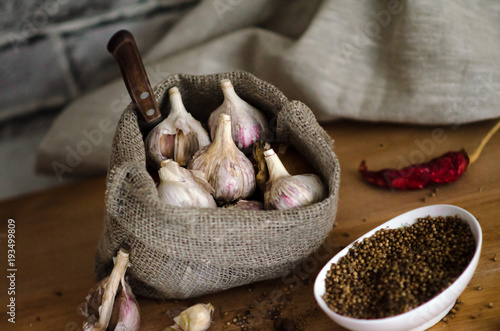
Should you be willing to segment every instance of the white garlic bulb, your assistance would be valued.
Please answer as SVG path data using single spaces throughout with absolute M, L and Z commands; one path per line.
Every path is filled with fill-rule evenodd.
M 265 209 L 271 209 L 286 210 L 309 205 L 324 199 L 326 192 L 324 184 L 316 174 L 290 175 L 273 149 L 264 151 L 265 158 L 269 173 L 269 179 L 265 185 L 264 202 Z
M 153 129 L 147 136 L 145 142 L 148 160 L 152 166 L 159 168 L 162 161 L 172 159 L 177 162 L 182 166 L 187 164 L 195 152 L 207 145 L 211 143 L 208 134 L 199 121 L 193 118 L 187 111 L 183 104 L 181 95 L 177 87 L 172 87 L 169 91 L 170 104 L 171 104 L 169 115 Z
M 198 171 L 191 171 L 184 168 L 180 167 L 178 163 L 172 160 L 166 160 L 161 163 L 161 168 L 159 171 L 160 182 L 157 188 L 160 199 L 169 205 L 183 207 L 190 207 L 213 208 L 217 207 L 216 203 L 212 196 L 213 189 L 205 178 L 204 174 Z
M 254 141 L 268 138 L 269 128 L 266 117 L 260 111 L 243 100 L 237 95 L 231 82 L 228 78 L 221 81 L 221 86 L 224 96 L 224 101 L 216 110 L 212 112 L 209 118 L 208 123 L 212 140 L 214 139 L 219 118 L 222 113 L 230 115 L 232 120 L 232 136 L 235 143 L 240 150 L 250 147 Z
M 217 201 L 226 202 L 230 202 L 242 198 L 246 198 L 252 195 L 256 189 L 255 172 L 252 163 L 236 146 L 231 135 L 231 117 L 226 114 L 220 114 L 219 122 L 213 142 L 209 145 L 198 151 L 188 165 L 188 169 L 199 170 L 205 173 L 208 181 L 214 189 L 214 196 Z
M 86 298 L 86 302 L 81 311 L 82 315 L 87 318 L 83 325 L 83 331 L 112 330 L 124 330 L 137 331 L 140 327 L 140 320 L 139 307 L 130 287 L 125 280 L 125 273 L 128 265 L 129 253 L 120 248 L 116 258 L 114 267 L 110 275 L 99 282 L 92 288 Z M 121 283 L 121 290 L 119 287 Z

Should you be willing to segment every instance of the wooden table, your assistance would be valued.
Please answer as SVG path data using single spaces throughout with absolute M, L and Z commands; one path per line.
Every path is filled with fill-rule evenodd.
M 484 236 L 484 242 L 480 261 L 474 277 L 460 298 L 463 302 L 455 318 L 435 325 L 431 330 L 500 330 L 500 261 L 493 261 L 495 254 L 500 258 L 500 134 L 496 135 L 485 148 L 480 158 L 457 183 L 442 186 L 434 197 L 430 190 L 399 192 L 375 188 L 363 182 L 356 171 L 361 159 L 366 159 L 372 169 L 404 166 L 406 162 L 425 161 L 448 150 L 458 150 L 464 147 L 472 150 L 494 122 L 490 121 L 454 127 L 427 127 L 362 123 L 343 121 L 324 126 L 335 140 L 335 150 L 341 163 L 342 175 L 339 206 L 336 224 L 329 237 L 329 253 L 294 271 L 288 276 L 300 279 L 291 287 L 282 279 L 265 281 L 190 300 L 173 300 L 163 301 L 139 298 L 143 330 L 162 330 L 173 323 L 167 311 L 199 302 L 211 302 L 216 309 L 212 330 L 239 330 L 233 321 L 251 315 L 246 324 L 253 330 L 273 330 L 271 315 L 293 320 L 299 330 L 343 330 L 317 308 L 312 292 L 315 276 L 326 261 L 343 247 L 370 229 L 401 213 L 421 206 L 443 203 L 453 204 L 468 210 L 480 220 Z M 105 181 L 100 177 L 22 197 L 0 202 L 0 245 L 2 254 L 0 330 L 78 330 L 84 320 L 77 312 L 89 289 L 96 282 L 93 270 L 93 257 L 103 224 Z M 15 282 L 16 325 L 7 322 L 6 307 L 9 297 L 6 290 L 9 286 L 6 274 L 7 224 L 9 219 L 15 220 L 16 242 L 15 266 L 17 270 Z M 284 294 L 279 299 L 276 293 Z M 486 307 L 493 302 L 493 308 Z

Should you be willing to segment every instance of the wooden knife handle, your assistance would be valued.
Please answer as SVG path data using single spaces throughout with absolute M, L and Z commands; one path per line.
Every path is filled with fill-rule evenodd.
M 112 36 L 108 43 L 107 48 L 110 53 L 114 56 L 118 63 L 126 86 L 130 96 L 137 107 L 140 113 L 146 122 L 150 122 L 162 116 L 159 109 L 138 49 L 132 34 L 126 30 L 120 30 Z

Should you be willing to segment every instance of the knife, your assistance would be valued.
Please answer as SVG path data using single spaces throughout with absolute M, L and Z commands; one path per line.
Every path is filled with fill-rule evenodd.
M 161 115 L 142 60 L 139 51 L 132 33 L 126 30 L 120 30 L 113 35 L 110 39 L 107 46 L 108 51 L 114 56 L 119 65 L 123 79 L 129 94 L 136 107 L 140 118 L 139 125 L 142 132 L 147 131 L 153 127 L 161 121 Z

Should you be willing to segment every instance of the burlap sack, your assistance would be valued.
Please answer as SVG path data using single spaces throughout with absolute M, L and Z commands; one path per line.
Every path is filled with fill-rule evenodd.
M 267 279 L 283 276 L 290 272 L 294 265 L 310 255 L 320 246 L 334 225 L 337 207 L 340 173 L 339 163 L 332 149 L 332 142 L 327 134 L 317 123 L 313 114 L 308 107 L 298 101 L 290 101 L 275 87 L 246 72 L 232 72 L 205 76 L 173 75 L 155 87 L 155 94 L 163 114 L 168 114 L 168 89 L 176 85 L 180 90 L 186 107 L 195 118 L 206 124 L 209 115 L 224 99 L 218 82 L 225 77 L 231 79 L 237 93 L 244 99 L 264 112 L 270 120 L 275 140 L 288 142 L 302 153 L 318 171 L 328 188 L 328 197 L 323 201 L 307 207 L 288 211 L 252 211 L 221 208 L 213 209 L 183 208 L 168 206 L 159 200 L 154 181 L 146 168 L 143 138 L 133 104 L 129 106 L 122 115 L 115 134 L 107 180 L 105 227 L 96 254 L 96 271 L 100 279 L 108 274 L 112 266 L 112 258 L 121 246 L 130 250 L 130 265 L 128 273 L 135 294 L 157 298 L 189 298 Z

